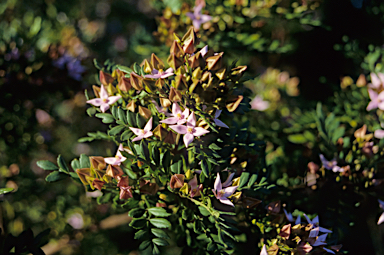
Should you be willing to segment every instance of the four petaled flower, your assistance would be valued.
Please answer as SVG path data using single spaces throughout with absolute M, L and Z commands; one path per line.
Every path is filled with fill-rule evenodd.
M 200 29 L 201 24 L 205 23 L 211 20 L 212 18 L 211 16 L 204 14 L 201 13 L 201 11 L 203 7 L 203 5 L 199 4 L 201 5 L 195 6 L 194 11 L 193 13 L 189 12 L 185 14 L 192 20 L 193 25 L 196 30 Z
M 223 189 L 219 173 L 218 172 L 217 177 L 214 185 L 214 189 L 212 189 L 213 192 L 216 198 L 222 203 L 232 206 L 234 206 L 234 204 L 227 198 L 230 196 L 234 193 L 238 186 L 234 186 L 228 187 Z
M 123 156 L 120 151 L 123 151 L 124 149 L 122 144 L 119 145 L 119 146 L 115 157 L 110 157 L 104 158 L 104 159 L 107 164 L 114 165 L 119 165 L 126 160 L 126 157 Z
M 170 124 L 168 125 L 175 124 L 180 125 L 185 123 L 186 122 L 189 115 L 189 109 L 187 108 L 182 112 L 180 107 L 177 103 L 173 103 L 172 108 L 172 114 L 169 115 L 173 117 L 171 117 L 161 121 L 159 122 L 161 123 Z
M 184 135 L 183 140 L 186 147 L 193 141 L 195 136 L 201 136 L 205 134 L 209 133 L 209 131 L 205 129 L 200 127 L 196 127 L 196 118 L 194 112 L 192 112 L 192 114 L 188 117 L 187 126 L 181 125 L 174 125 L 169 127 L 174 130 L 176 132 Z
M 152 74 L 144 75 L 145 78 L 150 78 L 155 79 L 162 78 L 160 79 L 166 78 L 170 76 L 174 75 L 173 68 L 168 68 L 168 69 L 164 71 L 160 69 L 160 70 L 153 69 L 151 73 Z
M 151 133 L 152 125 L 152 117 L 151 117 L 145 126 L 144 129 L 135 128 L 131 127 L 129 127 L 132 131 L 133 133 L 137 135 L 137 137 L 132 140 L 133 142 L 138 141 L 144 138 L 147 138 L 153 135 L 152 131 Z
M 103 85 L 101 85 L 100 92 L 100 98 L 97 98 L 86 101 L 86 102 L 95 106 L 99 106 L 101 111 L 104 113 L 105 111 L 109 109 L 110 105 L 111 105 L 118 101 L 121 97 L 122 96 L 110 96 L 109 98 L 107 90 L 105 89 Z
M 368 89 L 369 96 L 371 100 L 368 105 L 366 109 L 368 111 L 379 108 L 379 109 L 384 110 L 384 91 L 378 93 L 373 90 L 369 88 Z

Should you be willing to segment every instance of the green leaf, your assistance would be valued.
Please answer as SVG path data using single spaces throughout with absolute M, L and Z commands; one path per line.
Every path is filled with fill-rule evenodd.
M 58 171 L 63 170 L 63 172 L 68 173 L 69 171 L 69 169 L 65 161 L 61 155 L 59 155 L 57 159 L 57 163 L 60 169 L 58 169 L 60 170 Z
M 1 188 L 0 191 L 0 195 L 2 195 L 13 191 L 15 189 L 11 188 Z
M 116 67 L 117 69 L 126 73 L 129 74 L 134 71 L 130 68 L 122 65 L 116 65 Z
M 289 141 L 296 144 L 302 144 L 306 142 L 307 142 L 307 140 L 303 134 L 291 134 L 293 135 L 289 135 L 288 138 Z
M 147 219 L 145 218 L 133 218 L 131 222 L 129 223 L 129 227 L 130 226 L 136 229 L 140 229 L 144 227 L 146 225 Z
M 102 119 L 102 122 L 107 124 L 110 123 L 114 122 L 115 119 L 114 118 L 111 114 L 105 113 L 97 113 L 95 116 Z
M 152 218 L 151 220 L 150 218 L 150 223 L 156 227 L 159 228 L 169 228 L 171 227 L 171 223 L 167 220 L 162 218 Z
M 208 147 L 210 148 L 208 149 L 215 150 L 220 150 L 223 148 L 221 148 L 217 145 L 215 143 L 211 143 Z
M 112 193 L 107 193 L 103 194 L 103 195 L 99 197 L 98 196 L 96 200 L 99 205 L 102 204 L 104 204 L 110 202 L 112 197 Z
M 248 172 L 243 172 L 240 177 L 240 180 L 238 189 L 240 189 L 244 186 L 245 186 L 248 181 L 250 173 Z
M 145 211 L 144 209 L 138 208 L 134 208 L 136 209 L 132 209 L 128 212 L 128 216 L 134 218 L 140 218 L 144 215 Z
M 119 107 L 117 111 L 118 115 L 118 119 L 125 123 L 126 124 L 128 123 L 127 120 L 126 114 L 123 109 Z
M 152 242 L 159 246 L 166 246 L 170 244 L 165 240 L 161 238 L 154 238 L 153 240 L 152 238 Z
M 44 170 L 58 170 L 59 168 L 53 163 L 47 160 L 41 160 L 36 162 L 37 166 L 38 166 Z
M 153 208 L 148 208 L 148 212 L 154 215 L 154 216 L 161 217 L 167 217 L 171 215 L 171 214 L 167 212 L 164 208 L 160 207 L 151 207 Z
M 205 177 L 209 178 L 208 177 L 210 173 L 209 174 L 209 169 L 207 164 L 205 160 L 202 160 L 201 163 L 202 172 L 205 176 Z
M 258 175 L 256 174 L 252 174 L 251 178 L 249 179 L 248 186 L 249 188 L 253 186 L 252 185 L 256 182 Z
M 135 239 L 140 240 L 138 239 L 142 239 L 149 233 L 145 230 L 140 230 L 136 232 L 134 236 Z
M 140 250 L 144 250 L 148 248 L 148 247 L 151 243 L 151 241 L 149 240 L 145 240 L 147 241 L 144 241 L 140 244 L 139 249 Z
M 76 170 L 81 168 L 80 165 L 80 163 L 78 159 L 73 159 L 71 162 L 71 166 L 74 171 L 76 171 Z
M 120 138 L 122 141 L 126 141 L 130 139 L 133 135 L 133 132 L 129 129 L 126 130 L 122 133 Z
M 90 162 L 88 156 L 84 155 L 86 154 L 81 154 L 80 157 L 79 161 L 80 163 L 80 167 L 83 168 L 89 168 L 90 166 Z
M 152 234 L 156 236 L 157 237 L 166 239 L 170 239 L 170 238 L 166 232 L 160 229 L 154 228 L 151 229 Z
M 154 244 L 153 246 L 152 253 L 154 255 L 159 255 L 160 253 L 160 251 L 157 245 Z
M 109 130 L 108 133 L 110 136 L 114 136 L 120 133 L 125 127 L 124 125 L 119 125 L 117 126 L 116 126 Z
M 345 134 L 345 127 L 341 126 L 337 128 L 336 129 L 333 134 L 332 137 L 332 142 L 334 143 L 338 142 L 336 141 Z
M 66 178 L 67 176 L 66 174 L 56 171 L 51 173 L 44 179 L 48 182 L 53 182 L 61 180 Z
M 95 116 L 96 110 L 94 107 L 91 107 L 86 110 L 87 114 L 91 117 L 93 117 L 94 114 Z
M 204 207 L 203 206 L 199 206 L 198 208 L 200 212 L 203 216 L 208 216 L 212 214 Z
M 128 110 L 126 114 L 127 118 L 128 125 L 132 127 L 136 127 L 137 126 L 136 123 L 136 117 L 135 113 L 132 112 Z
M 140 114 L 136 114 L 136 123 L 138 128 L 143 129 L 146 123 L 146 121 Z
M 84 137 L 80 138 L 77 140 L 79 143 L 90 142 L 94 140 L 96 138 L 90 137 Z

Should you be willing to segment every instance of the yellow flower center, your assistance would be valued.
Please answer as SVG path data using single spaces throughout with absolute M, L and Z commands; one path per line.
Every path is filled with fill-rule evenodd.
M 101 100 L 104 102 L 105 103 L 109 102 L 108 101 L 108 99 L 105 98 Z
M 192 133 L 193 132 L 193 128 L 192 127 L 188 127 L 187 130 L 188 133 Z
M 182 116 L 181 113 L 178 113 L 176 116 L 179 118 L 183 117 Z
M 143 134 L 144 136 L 145 132 L 144 130 L 143 130 L 141 130 L 141 134 Z

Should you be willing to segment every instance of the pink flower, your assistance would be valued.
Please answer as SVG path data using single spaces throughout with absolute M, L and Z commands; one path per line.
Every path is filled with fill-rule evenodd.
M 97 98 L 86 101 L 86 102 L 95 106 L 100 106 L 100 110 L 104 113 L 105 111 L 109 109 L 110 105 L 111 105 L 118 101 L 121 97 L 122 96 L 110 96 L 109 98 L 107 90 L 105 89 L 103 85 L 101 85 L 100 92 L 100 98 Z
M 211 20 L 212 18 L 211 16 L 203 14 L 201 14 L 201 11 L 203 7 L 203 5 L 197 5 L 199 6 L 195 6 L 194 11 L 193 13 L 189 12 L 185 14 L 192 20 L 193 25 L 196 30 L 199 30 L 201 25 Z
M 269 102 L 265 101 L 263 101 L 262 97 L 257 95 L 250 103 L 252 109 L 260 111 L 262 111 L 266 110 L 269 106 Z
M 375 129 L 374 136 L 375 137 L 379 139 L 382 139 L 384 136 L 384 130 L 380 129 L 376 130 Z
M 169 112 L 168 114 L 168 109 L 167 107 L 163 107 L 159 106 L 159 104 L 154 100 L 152 100 L 152 102 L 155 106 L 156 110 L 160 113 L 162 113 L 166 116 L 170 116 Z
M 200 127 L 196 127 L 196 118 L 194 112 L 192 112 L 192 114 L 188 117 L 187 126 L 179 125 L 175 125 L 169 126 L 171 129 L 180 134 L 184 134 L 183 140 L 186 147 L 192 142 L 193 142 L 195 136 L 197 137 L 209 133 L 209 131 L 205 129 Z
M 227 125 L 217 118 L 220 116 L 220 115 L 222 111 L 223 110 L 216 110 L 215 115 L 214 122 L 217 126 L 226 128 L 230 128 Z
M 137 137 L 132 140 L 133 142 L 138 141 L 144 138 L 147 138 L 153 135 L 152 131 L 151 133 L 152 125 L 152 117 L 151 117 L 145 126 L 144 129 L 135 128 L 131 127 L 129 127 L 132 131 L 133 133 L 137 135 Z
M 234 186 L 228 187 L 223 189 L 219 173 L 217 173 L 217 177 L 215 181 L 214 188 L 212 190 L 216 198 L 222 203 L 232 206 L 234 206 L 234 204 L 227 198 L 230 196 L 234 193 L 238 186 Z
M 383 73 L 379 73 L 376 75 L 375 73 L 371 73 L 370 75 L 371 79 L 371 83 L 367 85 L 369 86 L 368 87 L 376 89 L 380 89 L 380 87 L 383 87 L 384 83 L 384 75 Z
M 371 100 L 368 105 L 366 109 L 368 111 L 379 108 L 379 109 L 384 110 L 384 92 L 378 93 L 373 90 L 369 88 L 368 89 L 369 96 Z
M 162 78 L 166 78 L 170 76 L 174 75 L 173 68 L 168 68 L 166 71 L 153 69 L 152 72 L 152 74 L 146 75 L 143 76 L 146 78 L 151 78 L 155 79 Z
M 191 187 L 190 194 L 191 198 L 195 197 L 196 196 L 200 196 L 200 191 L 202 190 L 203 186 L 202 184 L 198 185 L 198 183 L 196 175 L 195 174 L 194 178 L 191 179 L 188 183 Z
M 120 151 L 123 151 L 124 149 L 122 144 L 119 145 L 119 146 L 115 157 L 110 157 L 104 158 L 104 160 L 107 164 L 114 165 L 119 165 L 126 160 L 126 157 L 123 156 Z
M 330 170 L 331 170 L 336 173 L 337 172 L 342 172 L 343 170 L 338 166 L 337 165 L 337 160 L 335 158 L 330 161 L 328 161 L 321 153 L 319 156 L 323 166 L 324 166 L 325 169 Z
M 379 225 L 384 222 L 384 212 L 383 212 L 380 217 L 377 223 L 377 225 Z M 384 201 L 383 201 L 379 199 L 378 200 L 380 208 L 384 209 Z
M 168 125 L 175 124 L 180 125 L 185 123 L 186 122 L 189 115 L 189 109 L 187 108 L 182 112 L 180 107 L 177 103 L 173 103 L 172 108 L 172 114 L 169 115 L 173 117 L 171 117 L 161 121 L 159 122 L 161 123 L 170 124 Z
M 269 255 L 267 251 L 266 245 L 264 244 L 262 249 L 260 255 Z

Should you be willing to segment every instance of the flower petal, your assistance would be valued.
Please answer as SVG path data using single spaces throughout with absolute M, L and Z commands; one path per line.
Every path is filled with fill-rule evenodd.
M 224 197 L 228 197 L 232 195 L 236 190 L 238 187 L 239 186 L 230 186 L 232 187 L 228 187 L 223 189 L 225 193 L 224 196 Z
M 195 136 L 201 136 L 206 134 L 210 132 L 210 131 L 207 130 L 203 128 L 199 127 L 195 127 L 192 134 Z
M 196 125 L 196 118 L 194 112 L 192 112 L 189 116 L 187 120 L 187 124 L 188 126 L 192 126 L 195 127 Z
M 143 136 L 143 138 L 147 138 L 153 136 L 153 133 L 151 131 L 147 131 Z
M 214 119 L 214 123 L 218 126 L 220 127 L 229 128 L 227 125 L 220 120 L 218 119 Z
M 229 187 L 227 186 L 231 185 L 233 177 L 235 174 L 236 173 L 230 173 L 232 174 L 228 175 L 227 180 L 223 183 L 222 184 L 223 187 Z
M 137 128 L 129 127 L 135 135 L 136 135 L 140 136 L 142 133 L 142 129 Z
M 331 250 L 324 247 L 322 248 L 329 253 L 335 254 L 335 252 Z
M 219 200 L 221 203 L 229 205 L 234 207 L 234 205 L 228 198 L 224 197 L 220 198 Z
M 109 95 L 108 94 L 107 90 L 105 89 L 104 85 L 101 85 L 100 92 L 99 94 L 101 99 L 107 99 Z
M 220 115 L 222 111 L 223 110 L 216 110 L 214 118 L 217 119 Z
M 379 88 L 381 84 L 381 81 L 380 80 L 375 73 L 371 73 L 370 76 L 371 78 L 371 82 L 373 83 L 371 83 L 373 88 Z
M 200 21 L 202 24 L 207 22 L 211 20 L 213 18 L 209 15 L 204 14 L 200 16 Z
M 144 136 L 139 136 L 137 137 L 133 139 L 132 138 L 132 142 L 138 141 L 144 138 L 142 137 Z
M 188 133 L 184 135 L 183 140 L 185 144 L 185 145 L 187 148 L 189 144 L 193 142 L 194 138 L 194 136 L 192 134 Z
M 214 184 L 214 190 L 218 191 L 222 190 L 222 186 L 220 177 L 219 173 L 217 173 L 217 177 Z
M 111 105 L 118 101 L 121 97 L 122 96 L 110 96 L 112 97 L 108 97 L 108 104 Z
M 85 102 L 91 104 L 95 106 L 99 106 L 103 104 L 104 103 L 102 99 L 98 98 L 94 98 L 96 99 L 92 99 Z
M 267 249 L 265 244 L 264 244 L 262 249 L 260 255 L 268 255 Z
M 375 130 L 374 135 L 374 137 L 379 138 L 377 139 L 381 139 L 384 138 L 384 130 L 378 129 L 380 130 Z
M 379 225 L 384 222 L 384 212 L 383 212 L 380 217 L 377 223 L 377 225 Z
M 180 120 L 176 117 L 171 117 L 161 121 L 160 122 L 160 123 L 164 123 L 170 125 L 178 123 L 178 120 Z
M 100 109 L 103 113 L 109 109 L 110 108 L 109 104 L 103 103 L 104 104 L 100 105 Z
M 147 123 L 144 128 L 144 131 L 151 131 L 152 127 L 152 116 Z
M 173 125 L 168 127 L 170 127 L 170 128 L 179 134 L 187 134 L 187 132 L 188 128 L 186 126 L 180 125 Z
M 120 162 L 119 164 L 115 163 L 119 160 L 117 158 L 113 157 L 106 157 L 108 158 L 104 158 L 104 160 L 107 164 L 114 165 L 120 165 Z
M 173 103 L 172 108 L 172 112 L 173 116 L 177 117 L 175 116 L 179 113 L 182 113 L 180 106 L 176 103 Z

